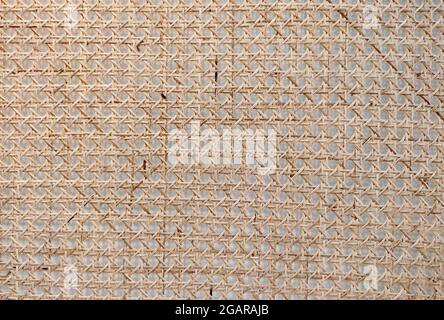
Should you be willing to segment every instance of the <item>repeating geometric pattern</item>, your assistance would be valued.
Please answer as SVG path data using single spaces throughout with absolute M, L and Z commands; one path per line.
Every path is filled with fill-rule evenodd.
M 0 299 L 46 298 L 115 299 L 191 298 L 322 299 L 352 298 L 417 299 L 444 299 L 444 75 L 444 14 L 442 0 L 278 0 L 2 0 L 0 10 Z M 205 128 L 271 128 L 277 132 L 276 171 L 265 176 L 243 162 L 238 165 L 169 164 L 168 159 L 168 131 L 186 128 L 196 119 Z M 377 26 L 366 26 L 366 7 L 376 8 Z

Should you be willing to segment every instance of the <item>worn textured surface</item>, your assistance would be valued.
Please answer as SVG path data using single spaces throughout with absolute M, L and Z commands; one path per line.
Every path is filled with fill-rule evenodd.
M 355 1 L 201 1 L 197 0 L 141 1 L 94 0 L 80 1 L 0 0 L 0 298 L 295 298 L 444 298 L 443 218 L 444 204 L 443 11 L 442 0 Z M 176 165 L 167 163 L 167 138 L 169 130 L 185 127 L 194 119 L 208 126 L 273 128 L 277 133 L 277 169 L 267 176 L 246 165 L 228 166 Z M 366 26 L 366 4 L 377 8 L 377 26 Z

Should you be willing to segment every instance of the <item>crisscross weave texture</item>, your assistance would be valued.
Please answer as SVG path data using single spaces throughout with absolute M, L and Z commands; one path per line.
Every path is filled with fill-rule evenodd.
M 407 0 L 366 2 L 358 0 L 296 1 L 222 0 L 120 0 L 0 0 L 0 298 L 117 298 L 258 298 L 263 299 L 366 298 L 443 299 L 444 124 L 443 57 L 443 8 L 441 0 Z M 203 128 L 271 128 L 277 132 L 276 171 L 265 176 L 243 162 L 238 165 L 172 165 L 168 161 L 168 132 L 185 127 L 198 120 Z

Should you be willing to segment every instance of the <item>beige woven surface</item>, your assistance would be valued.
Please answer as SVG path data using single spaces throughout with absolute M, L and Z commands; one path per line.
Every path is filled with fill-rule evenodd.
M 259 298 L 264 299 L 361 298 L 444 299 L 444 251 L 443 244 L 444 176 L 443 6 L 441 0 L 327 1 L 214 1 L 182 0 L 132 1 L 0 0 L 0 298 Z M 191 120 L 212 128 L 268 128 L 277 133 L 276 169 L 265 176 L 243 162 L 238 165 L 169 164 L 168 159 L 168 132 L 189 127 Z

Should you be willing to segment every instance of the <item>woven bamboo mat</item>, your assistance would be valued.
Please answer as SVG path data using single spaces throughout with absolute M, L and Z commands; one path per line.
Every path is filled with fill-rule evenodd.
M 443 5 L 441 0 L 348 1 L 158 0 L 0 0 L 0 299 L 58 298 L 135 299 L 176 298 L 336 299 L 341 298 L 444 299 L 444 150 Z M 191 132 L 193 126 L 220 136 L 225 132 L 273 132 L 271 171 L 261 173 L 258 157 L 250 164 L 244 157 L 247 141 L 240 135 L 241 161 L 171 162 L 173 132 Z

